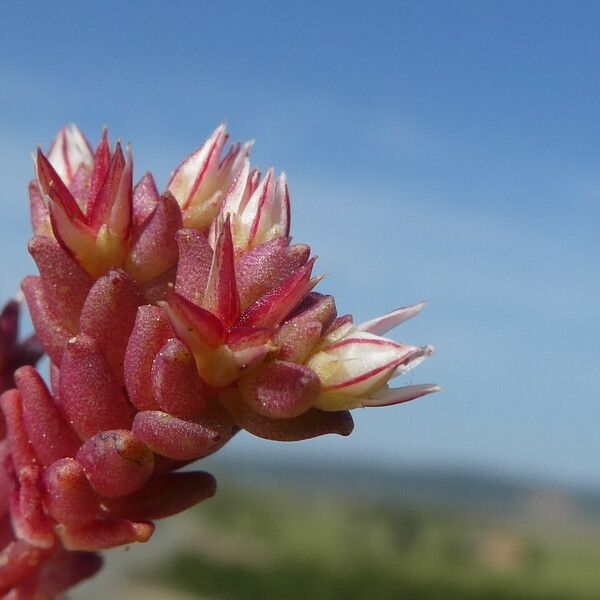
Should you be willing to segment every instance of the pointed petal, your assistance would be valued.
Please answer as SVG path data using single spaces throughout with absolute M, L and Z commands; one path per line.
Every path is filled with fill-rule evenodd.
M 357 326 L 357 329 L 378 335 L 382 335 L 406 321 L 419 314 L 427 303 L 423 301 L 417 304 L 400 308 L 387 314 L 368 321 Z
M 117 142 L 116 149 L 110 160 L 107 173 L 97 194 L 90 202 L 88 206 L 88 222 L 91 228 L 96 232 L 102 224 L 108 223 L 115 199 L 117 195 L 125 169 L 126 161 L 119 142 Z
M 288 239 L 284 237 L 280 237 L 264 243 L 241 255 L 236 264 L 236 275 L 242 306 L 246 309 L 259 298 L 279 285 L 305 264 L 309 258 L 310 248 L 304 245 L 287 246 Z
M 133 177 L 133 161 L 130 147 L 128 147 L 126 161 L 113 197 L 107 218 L 106 223 L 110 231 L 118 238 L 124 240 L 128 239 L 131 233 L 133 224 L 133 203 L 132 199 Z
M 152 174 L 148 172 L 142 178 L 136 185 L 133 191 L 133 208 L 134 222 L 137 227 L 141 226 L 152 213 L 157 205 L 159 200 L 159 194 Z
M 193 153 L 177 168 L 168 184 L 168 189 L 175 197 L 185 212 L 194 202 L 200 202 L 206 198 L 207 194 L 204 183 L 212 177 L 218 168 L 220 154 L 227 138 L 225 125 L 220 125 L 203 145 Z
M 38 181 L 43 194 L 47 195 L 51 198 L 53 202 L 60 205 L 70 219 L 84 223 L 84 216 L 75 199 L 63 181 L 43 153 L 38 148 L 36 159 Z
M 430 345 L 419 348 L 410 356 L 408 361 L 404 362 L 396 368 L 392 376 L 392 378 L 399 376 L 413 369 L 435 353 L 435 348 Z
M 380 390 L 378 393 L 362 400 L 362 406 L 368 407 L 373 406 L 386 406 L 398 404 L 410 401 L 432 393 L 440 392 L 442 389 L 439 385 L 431 384 L 422 384 L 418 385 L 414 385 L 397 388 L 386 389 Z
M 267 185 L 268 189 L 261 199 L 250 233 L 250 245 L 254 245 L 276 237 L 289 235 L 289 229 L 290 225 L 289 216 L 289 197 L 287 183 L 285 175 L 283 172 L 275 182 L 272 178 Z M 271 169 L 265 181 L 269 178 L 269 174 L 273 175 Z
M 175 288 L 177 292 L 190 301 L 199 306 L 203 301 L 212 261 L 213 251 L 204 235 L 192 229 L 180 229 L 177 234 L 177 240 L 179 251 L 179 256 Z
M 82 164 L 77 170 L 73 178 L 69 184 L 68 188 L 82 211 L 85 215 L 87 208 L 87 202 L 89 193 L 92 170 L 90 166 Z
M 85 165 L 91 169 L 93 162 L 93 158 L 91 149 L 89 143 L 77 126 L 73 124 L 69 124 L 61 129 L 57 135 L 48 153 L 48 159 L 61 179 L 68 184 L 74 178 L 75 174 L 81 165 Z
M 103 131 L 101 139 L 95 151 L 94 158 L 93 169 L 91 177 L 89 194 L 87 206 L 87 212 L 88 218 L 96 209 L 94 209 L 98 201 L 98 197 L 101 191 L 109 171 L 111 160 L 111 153 L 107 130 L 106 127 Z
M 206 347 L 215 348 L 222 344 L 224 339 L 224 330 L 223 326 L 217 317 L 208 311 L 192 303 L 176 292 L 169 292 L 166 303 L 160 304 L 165 311 L 173 329 L 181 340 L 194 352 L 197 347 Z
M 365 332 L 361 332 L 327 346 L 308 361 L 307 366 L 315 371 L 319 376 L 323 385 L 323 391 L 338 391 L 355 396 L 362 396 L 384 383 L 390 378 L 397 367 L 407 361 L 419 349 L 411 346 L 405 346 Z
M 227 216 L 215 248 L 204 299 L 203 306 L 217 316 L 228 330 L 238 318 L 240 313 L 240 303 L 237 288 L 234 261 L 234 251 L 229 218 Z
M 309 279 L 315 259 L 311 259 L 306 265 L 299 269 L 279 286 L 261 298 L 240 317 L 240 324 L 249 326 L 266 327 L 278 326 L 294 309 L 320 280 L 320 278 Z
M 90 272 L 94 273 L 95 265 L 94 257 L 95 253 L 95 237 L 92 231 L 82 222 L 69 216 L 63 206 L 59 203 L 50 200 L 49 207 L 49 215 L 52 232 L 54 236 L 61 246 L 83 266 Z
M 246 156 L 243 160 L 241 168 L 234 177 L 232 184 L 228 191 L 224 200 L 223 206 L 221 211 L 223 216 L 231 215 L 240 213 L 243 209 L 247 200 L 248 184 L 250 173 L 250 163 Z

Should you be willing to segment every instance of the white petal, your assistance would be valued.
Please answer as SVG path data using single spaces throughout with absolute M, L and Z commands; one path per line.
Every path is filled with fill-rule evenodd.
M 398 404 L 413 400 L 429 394 L 442 391 L 441 386 L 434 384 L 422 384 L 390 389 L 389 388 L 380 390 L 379 392 L 363 400 L 364 407 L 371 406 L 384 406 Z
M 426 305 L 425 301 L 414 305 L 403 307 L 379 317 L 375 318 L 357 326 L 357 329 L 379 335 L 383 334 L 420 313 Z

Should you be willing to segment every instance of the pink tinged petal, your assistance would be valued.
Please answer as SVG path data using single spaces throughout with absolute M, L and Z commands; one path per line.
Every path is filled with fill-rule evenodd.
M 149 216 L 143 229 L 134 243 L 129 255 L 126 265 L 127 271 L 139 282 L 149 282 L 171 268 L 177 263 L 178 255 L 178 250 L 176 238 L 176 233 L 182 226 L 182 215 L 178 204 L 171 194 L 167 193 L 161 197 L 153 213 Z
M 406 321 L 416 316 L 422 311 L 427 302 L 421 302 L 417 304 L 400 308 L 384 315 L 361 324 L 357 326 L 357 330 L 365 331 L 377 335 L 382 335 Z
M 218 317 L 228 330 L 238 318 L 240 313 L 240 303 L 237 288 L 234 261 L 234 252 L 229 217 L 227 217 L 217 241 L 214 253 L 206 289 L 204 300 L 202 305 Z
M 334 297 L 330 295 L 325 295 L 315 292 L 310 292 L 304 299 L 286 319 L 286 323 L 306 323 L 318 321 L 326 331 L 336 317 L 337 313 Z
M 71 220 L 83 223 L 85 219 L 84 215 L 76 201 L 64 182 L 44 155 L 38 148 L 36 159 L 37 172 L 38 180 L 42 193 L 50 197 L 53 204 L 59 205 L 64 211 L 67 217 Z
M 276 327 L 291 313 L 319 281 L 322 277 L 310 278 L 315 259 L 314 257 L 305 265 L 299 269 L 279 286 L 262 297 L 241 316 L 240 324 L 248 326 L 265 327 Z
M 134 223 L 136 227 L 141 226 L 153 212 L 159 201 L 159 194 L 152 174 L 148 172 L 142 178 L 135 186 L 133 192 L 133 213 Z
M 242 307 L 246 309 L 260 297 L 279 285 L 305 264 L 309 258 L 310 248 L 304 245 L 287 246 L 289 240 L 285 237 L 280 237 L 264 243 L 241 255 L 236 264 L 236 274 Z
M 38 591 L 42 594 L 53 597 L 68 589 L 82 581 L 91 577 L 101 569 L 103 563 L 102 558 L 97 554 L 89 552 L 63 552 L 54 556 L 44 564 L 38 576 Z
M 290 222 L 289 215 L 290 211 L 288 187 L 285 175 L 282 173 L 274 182 L 271 169 L 265 179 L 266 185 L 266 193 L 261 197 L 257 212 L 250 231 L 250 244 L 254 245 L 276 237 L 289 235 Z
M 321 379 L 323 390 L 329 392 L 338 391 L 355 396 L 361 396 L 378 386 L 383 384 L 391 377 L 395 369 L 419 349 L 411 346 L 405 346 L 383 338 L 364 332 L 358 332 L 350 337 L 336 342 L 328 346 L 311 358 L 307 365 L 315 370 Z
M 130 236 L 133 224 L 133 205 L 132 201 L 133 175 L 133 161 L 130 147 L 128 147 L 126 162 L 118 183 L 114 197 L 112 199 L 110 210 L 106 222 L 109 230 L 118 238 L 126 241 Z
M 83 440 L 105 430 L 129 428 L 132 421 L 132 410 L 107 360 L 94 339 L 86 335 L 82 334 L 69 340 L 66 346 L 61 365 L 60 388 L 61 403 L 70 423 Z
M 154 457 L 150 449 L 129 430 L 112 430 L 101 432 L 89 439 L 82 445 L 77 454 L 77 461 L 83 466 L 86 475 L 93 489 L 102 496 L 110 498 L 126 495 L 134 492 L 140 488 L 152 474 L 154 466 Z
M 100 506 L 100 498 L 93 490 L 85 474 L 83 466 L 73 458 L 65 458 L 55 462 L 46 469 L 43 479 L 44 499 L 44 505 L 48 515 L 58 522 L 73 525 L 82 525 L 90 522 L 98 517 Z
M 77 126 L 73 124 L 69 124 L 61 129 L 57 135 L 48 153 L 48 159 L 62 180 L 68 184 L 74 177 L 80 166 L 84 165 L 91 169 L 93 162 L 92 150 L 89 143 Z
M 199 377 L 194 356 L 182 342 L 173 338 L 168 340 L 154 360 L 152 367 L 152 386 L 154 397 L 162 410 L 177 417 L 190 418 L 200 416 L 206 404 L 205 393 L 202 382 Z
M 41 463 L 46 466 L 61 458 L 75 455 L 80 444 L 78 437 L 65 421 L 49 393 L 45 384 L 34 368 L 30 366 L 23 366 L 15 372 L 15 380 L 21 397 L 23 416 L 23 422 L 34 450 Z
M 250 164 L 248 158 L 244 156 L 241 167 L 237 172 L 229 189 L 224 200 L 221 212 L 224 216 L 238 214 L 244 209 L 249 197 L 249 193 L 251 184 L 249 180 L 250 174 Z
M 216 129 L 208 140 L 197 150 L 193 153 L 177 168 L 168 184 L 168 189 L 175 197 L 185 212 L 193 203 L 208 199 L 212 191 L 210 184 L 218 170 L 221 151 L 227 139 L 225 124 Z
M 138 491 L 130 495 L 106 500 L 103 505 L 108 516 L 114 518 L 122 518 L 136 520 L 156 520 L 177 514 L 213 496 L 216 490 L 216 482 L 213 476 L 204 472 L 177 472 L 164 474 L 152 478 Z
M 200 377 L 211 386 L 220 387 L 227 385 L 236 379 L 239 374 L 239 367 L 236 362 L 232 350 L 224 344 L 225 331 L 219 319 L 209 312 L 190 302 L 175 292 L 167 292 L 167 302 L 159 304 L 165 312 L 177 337 L 186 344 L 194 356 Z
M 54 201 L 49 201 L 49 213 L 52 230 L 54 236 L 62 247 L 82 265 L 87 271 L 94 275 L 101 270 L 96 263 L 96 238 L 94 233 L 86 224 L 79 220 L 70 216 L 63 205 Z
M 124 361 L 124 375 L 128 396 L 134 406 L 139 410 L 154 410 L 160 408 L 153 395 L 151 372 L 153 361 L 160 350 L 173 333 L 165 314 L 160 308 L 153 306 L 139 306 L 134 326 L 127 345 Z
M 35 547 L 22 540 L 17 540 L 12 542 L 0 552 L 0 593 L 6 592 L 10 588 L 27 581 L 34 576 L 43 563 L 47 560 L 51 553 L 50 549 L 47 549 Z
M 255 436 L 276 441 L 298 441 L 312 438 L 328 434 L 335 434 L 347 436 L 353 431 L 353 419 L 348 411 L 332 412 L 326 412 L 312 408 L 300 416 L 288 419 L 277 419 L 265 417 L 255 412 L 235 393 L 227 392 L 220 397 L 221 402 L 225 407 L 236 424 Z
M 113 270 L 98 279 L 91 289 L 86 299 L 81 312 L 80 327 L 80 332 L 94 338 L 97 345 L 108 361 L 118 382 L 123 384 L 123 372 L 125 352 L 135 321 L 137 310 L 144 300 L 136 284 L 130 276 L 123 270 Z
M 35 235 L 44 235 L 48 236 L 52 234 L 49 217 L 49 213 L 38 184 L 37 182 L 33 181 L 29 185 L 28 192 L 29 190 L 30 214 L 32 228 Z
M 66 341 L 74 334 L 74 330 L 66 325 L 56 310 L 48 301 L 42 281 L 39 277 L 27 276 L 22 283 L 22 289 L 26 298 L 32 321 L 37 335 L 50 359 L 57 365 L 61 361 Z
M 275 351 L 279 348 L 274 344 L 272 340 L 275 334 L 275 330 L 268 328 L 255 328 L 242 326 L 235 328 L 229 332 L 227 339 L 227 344 L 233 352 L 234 360 L 239 367 L 244 368 L 254 365 L 261 361 L 270 353 Z
M 90 197 L 90 202 L 88 206 L 88 222 L 91 228 L 96 232 L 104 224 L 108 223 L 124 174 L 126 163 L 120 143 L 118 141 L 114 153 L 111 157 L 107 172 L 97 193 L 94 197 Z
M 95 151 L 93 169 L 91 177 L 89 195 L 87 206 L 87 214 L 90 215 L 96 203 L 108 173 L 111 162 L 111 152 L 108 137 L 108 132 L 105 127 L 100 141 Z
M 29 242 L 29 251 L 37 264 L 44 287 L 46 296 L 51 299 L 53 305 L 69 327 L 76 331 L 79 325 L 79 316 L 85 299 L 94 281 L 61 247 L 56 241 L 44 236 L 36 236 Z
M 156 453 L 177 460 L 197 459 L 212 453 L 230 439 L 232 432 L 232 424 L 225 412 L 221 413 L 214 409 L 208 413 L 193 421 L 180 419 L 160 411 L 145 411 L 137 413 L 133 425 L 132 430 L 135 436 L 146 444 Z
M 293 320 L 286 322 L 278 329 L 277 334 L 274 339 L 274 343 L 279 346 L 279 352 L 278 357 L 282 360 L 301 364 L 305 362 L 321 339 L 322 324 L 316 321 L 300 322 Z
M 179 252 L 175 288 L 177 292 L 190 301 L 198 305 L 203 301 L 212 263 L 213 251 L 204 235 L 194 229 L 182 229 L 177 232 L 177 241 Z
M 413 400 L 429 394 L 443 391 L 439 385 L 431 384 L 420 384 L 391 389 L 385 388 L 380 390 L 376 393 L 371 395 L 367 398 L 362 399 L 361 406 L 370 407 L 395 405 Z
M 244 400 L 253 410 L 266 417 L 280 419 L 288 419 L 296 417 L 306 412 L 318 398 L 320 390 L 320 381 L 314 372 L 301 365 L 279 361 L 273 361 L 262 368 L 240 379 L 238 383 L 238 387 Z
M 194 353 L 197 347 L 204 347 L 215 348 L 223 343 L 225 332 L 220 320 L 212 313 L 194 304 L 176 292 L 170 292 L 168 296 L 167 302 L 160 305 L 165 311 L 173 329 L 181 340 L 183 340 Z
M 429 345 L 417 349 L 408 359 L 396 368 L 392 376 L 393 377 L 399 376 L 413 369 L 435 353 L 435 348 Z
M 92 171 L 91 167 L 88 165 L 82 164 L 77 170 L 73 178 L 69 183 L 68 188 L 84 214 L 86 212 L 90 186 Z
M 278 349 L 271 341 L 258 346 L 250 347 L 238 350 L 233 350 L 233 358 L 237 366 L 241 368 L 248 368 L 258 364 L 266 358 L 268 354 L 273 352 Z
M 98 520 L 82 526 L 58 525 L 57 532 L 66 550 L 93 551 L 107 549 L 136 542 L 148 542 L 154 531 L 154 526 L 151 522 L 143 521 L 115 520 Z

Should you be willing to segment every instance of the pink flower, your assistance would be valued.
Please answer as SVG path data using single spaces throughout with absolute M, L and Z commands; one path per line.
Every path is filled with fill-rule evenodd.
M 313 291 L 322 278 L 313 274 L 315 262 L 307 245 L 290 243 L 290 212 L 287 179 L 270 168 L 263 177 L 249 165 L 250 144 L 226 146 L 228 137 L 223 125 L 176 169 L 162 197 L 148 173 L 134 187 L 132 153 L 110 145 L 106 130 L 94 152 L 75 125 L 60 131 L 47 156 L 38 150 L 36 165 L 37 179 L 29 188 L 34 237 L 28 247 L 39 269 L 39 276 L 25 278 L 22 285 L 36 333 L 52 364 L 50 389 L 32 367 L 21 367 L 15 374 L 16 388 L 5 392 L 0 400 L 8 431 L 0 473 L 9 491 L 7 500 L 14 531 L 0 566 L 0 591 L 25 589 L 26 576 L 32 590 L 44 591 L 44 569 L 81 560 L 84 566 L 72 568 L 78 578 L 100 566 L 90 552 L 151 538 L 155 519 L 174 514 L 213 495 L 214 479 L 205 472 L 177 473 L 178 467 L 217 451 L 241 429 L 268 439 L 290 441 L 332 433 L 348 436 L 354 425 L 348 409 L 399 403 L 439 390 L 434 384 L 389 388 L 388 383 L 432 354 L 433 348 L 404 345 L 380 336 L 420 311 L 422 304 L 404 308 L 355 327 L 350 316 L 338 317 L 333 297 Z M 35 567 L 24 577 L 11 576 L 24 556 Z

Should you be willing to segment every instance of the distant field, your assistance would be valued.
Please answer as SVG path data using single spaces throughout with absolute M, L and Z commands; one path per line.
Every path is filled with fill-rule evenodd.
M 167 561 L 153 566 L 144 574 L 162 585 L 168 585 L 199 598 L 232 599 L 403 599 L 536 599 L 571 600 L 600 598 L 600 529 L 568 509 L 568 498 L 541 497 L 535 512 L 528 506 L 507 516 L 466 506 L 444 510 L 438 502 L 416 504 L 392 499 L 389 495 L 342 493 L 338 485 L 293 484 L 293 477 L 276 485 L 235 485 L 222 481 L 217 497 L 192 511 L 189 522 L 194 541 L 170 555 Z

